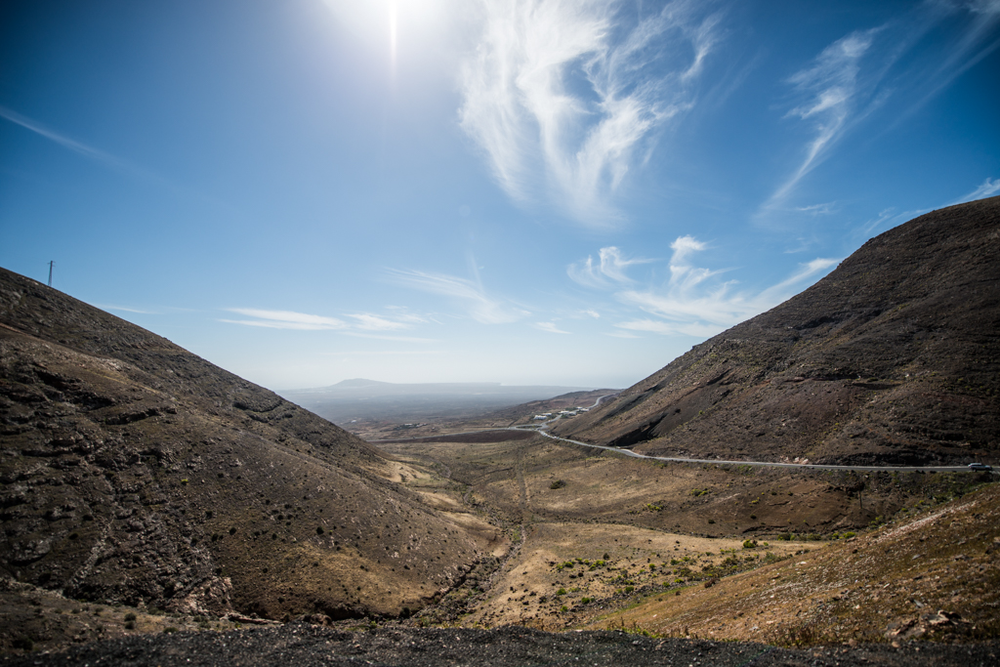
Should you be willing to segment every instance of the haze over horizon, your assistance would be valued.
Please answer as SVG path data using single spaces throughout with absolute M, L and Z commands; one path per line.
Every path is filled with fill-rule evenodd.
M 355 377 L 395 383 L 455 382 L 628 387 L 712 335 L 778 304 L 816 282 L 868 239 L 929 210 L 1000 193 L 1000 0 L 901 2 L 649 2 L 502 0 L 326 0 L 221 0 L 217 2 L 8 2 L 0 13 L 0 265 L 45 283 L 54 260 L 54 287 L 136 323 L 253 382 L 275 389 L 322 387 Z

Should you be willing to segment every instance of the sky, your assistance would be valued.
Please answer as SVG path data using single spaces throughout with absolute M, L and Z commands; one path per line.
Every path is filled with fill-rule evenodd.
M 325 386 L 356 377 L 389 382 L 491 382 L 601 388 L 630 386 L 711 336 L 776 305 L 813 284 L 870 238 L 927 211 L 1000 193 L 1000 0 L 857 1 L 441 0 L 8 0 L 0 4 L 0 266 L 46 283 L 52 268 L 52 287 L 148 329 L 253 382 L 277 390 Z

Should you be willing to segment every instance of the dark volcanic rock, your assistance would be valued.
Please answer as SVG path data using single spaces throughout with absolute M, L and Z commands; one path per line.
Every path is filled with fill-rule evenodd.
M 378 629 L 368 632 L 346 632 L 305 625 L 287 625 L 282 627 L 217 633 L 206 632 L 137 637 L 94 643 L 57 654 L 31 655 L 3 660 L 0 664 L 13 666 L 46 665 L 193 666 L 237 665 L 244 667 L 287 665 L 310 667 L 318 665 L 404 665 L 411 667 L 481 666 L 530 667 L 541 665 L 585 665 L 599 667 L 637 667 L 679 665 L 823 667 L 863 665 L 957 667 L 995 666 L 1000 650 L 998 643 L 970 645 L 908 645 L 895 649 L 887 645 L 802 649 L 783 649 L 757 644 L 677 639 L 660 639 L 612 631 L 554 634 L 518 627 L 506 627 L 493 630 L 431 629 L 421 630 Z
M 639 449 L 646 453 L 722 458 L 779 460 L 800 457 L 815 462 L 845 462 L 889 464 L 966 463 L 977 458 L 996 459 L 1000 437 L 1000 196 L 936 211 L 920 217 L 872 239 L 817 284 L 774 309 L 734 327 L 696 347 L 606 405 L 557 429 L 558 434 Z

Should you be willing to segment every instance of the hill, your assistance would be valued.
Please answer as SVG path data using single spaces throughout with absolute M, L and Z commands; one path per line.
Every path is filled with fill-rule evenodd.
M 221 369 L 158 336 L 19 275 L 0 269 L 0 508 L 4 528 L 0 542 L 0 573 L 10 582 L 38 585 L 77 599 L 198 613 L 236 612 L 270 618 L 319 613 L 335 618 L 406 614 L 435 599 L 464 576 L 494 537 L 494 530 L 468 513 L 444 513 L 426 506 L 419 495 L 398 484 L 400 468 L 367 443 L 270 392 Z
M 745 459 L 894 464 L 963 463 L 978 459 L 996 460 L 1000 442 L 1000 196 L 928 213 L 870 240 L 829 275 L 796 297 L 699 345 L 601 407 L 555 428 L 557 435 L 633 448 L 648 454 Z

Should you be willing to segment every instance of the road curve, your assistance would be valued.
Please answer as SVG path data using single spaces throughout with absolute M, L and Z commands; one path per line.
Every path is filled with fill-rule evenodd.
M 860 466 L 754 461 L 686 458 L 653 456 L 640 454 L 627 449 L 598 445 L 556 436 L 539 429 L 527 429 L 516 427 L 511 427 L 507 430 L 530 430 L 552 439 L 576 445 L 616 452 L 635 458 L 671 462 L 745 465 L 761 467 L 774 467 L 828 470 L 908 472 L 914 471 L 935 472 L 976 472 L 965 466 Z
M 741 465 L 761 467 L 789 468 L 844 471 L 902 472 L 963 472 L 967 473 L 982 472 L 971 469 L 967 466 L 861 466 L 755 461 L 707 459 L 653 456 L 637 453 L 628 449 L 599 445 L 561 437 L 549 433 L 545 430 L 560 417 L 555 417 L 539 424 L 524 426 L 512 426 L 501 429 L 487 429 L 449 434 L 451 436 L 506 430 L 510 431 L 533 432 L 551 439 L 575 445 L 619 453 L 634 458 L 670 462 L 706 464 Z M 617 393 L 600 396 L 589 409 L 595 408 L 605 399 Z M 1000 471 L 994 470 L 990 474 L 1000 474 Z M 424 438 L 411 438 L 415 441 Z

